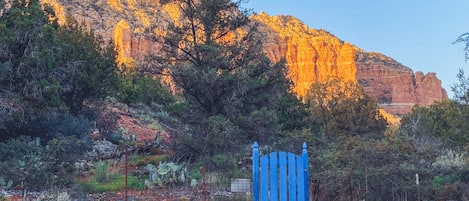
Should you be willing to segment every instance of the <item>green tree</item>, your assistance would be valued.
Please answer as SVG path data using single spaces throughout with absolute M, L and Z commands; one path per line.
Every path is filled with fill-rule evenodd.
M 453 91 L 454 95 L 454 100 L 455 100 L 462 104 L 468 105 L 469 103 L 469 79 L 466 77 L 463 69 L 460 69 L 457 75 L 458 83 L 456 83 L 451 86 L 451 90 Z
M 467 106 L 451 100 L 444 100 L 435 103 L 427 107 L 414 107 L 411 113 L 405 116 L 401 121 L 401 131 L 402 133 L 415 139 L 431 138 L 443 144 L 440 145 L 447 147 L 463 148 L 468 146 L 469 140 L 469 135 L 467 121 L 469 118 L 469 110 Z
M 469 180 L 463 175 L 467 173 L 468 163 L 463 159 L 466 154 L 469 140 L 467 121 L 469 118 L 469 111 L 467 105 L 451 100 L 443 100 L 424 107 L 414 107 L 411 113 L 402 118 L 400 132 L 402 138 L 406 138 L 410 144 L 414 147 L 414 153 L 411 158 L 415 173 L 419 173 L 424 178 L 430 178 L 422 185 L 422 195 L 432 200 L 443 199 L 452 199 L 461 195 L 452 190 L 468 185 Z
M 354 136 L 375 137 L 379 138 L 382 137 L 382 133 L 386 127 L 387 123 L 383 116 L 378 111 L 378 105 L 375 99 L 364 93 L 363 89 L 358 84 L 351 82 L 345 82 L 337 78 L 331 78 L 324 82 L 317 82 L 313 83 L 305 99 L 309 106 L 313 121 L 318 122 L 322 127 L 322 131 L 325 136 Z
M 202 140 L 207 143 L 216 138 L 225 138 L 234 140 L 220 140 L 221 143 L 230 143 L 221 150 L 216 147 L 203 147 L 203 149 L 192 149 L 193 153 L 211 155 L 219 151 L 223 152 L 236 150 L 235 146 L 250 140 L 266 140 L 280 132 L 279 113 L 280 99 L 287 95 L 290 83 L 286 78 L 287 71 L 284 62 L 272 63 L 263 53 L 260 40 L 256 37 L 255 27 L 249 22 L 247 12 L 239 10 L 239 2 L 232 2 L 228 0 L 203 0 L 199 1 L 185 0 L 172 2 L 177 4 L 182 12 L 181 19 L 169 25 L 167 34 L 162 39 L 163 48 L 159 57 L 154 57 L 149 68 L 151 72 L 169 76 L 177 92 L 179 92 L 187 104 L 185 112 L 181 117 L 191 128 L 190 133 L 191 139 Z M 226 128 L 222 137 L 213 132 L 220 132 L 220 128 Z
M 168 105 L 174 102 L 174 98 L 170 92 L 168 87 L 160 79 L 145 73 L 139 72 L 137 68 L 132 70 L 127 70 L 120 73 L 119 86 L 116 96 L 123 102 L 127 104 L 138 103 L 143 103 L 149 105 L 155 103 L 159 105 Z
M 83 101 L 88 98 L 105 95 L 115 83 L 115 73 L 116 65 L 114 48 L 104 44 L 101 38 L 86 30 L 85 26 L 68 17 L 66 25 L 62 27 L 58 26 L 55 15 L 52 9 L 45 4 L 44 8 L 38 0 L 24 1 L 13 0 L 11 8 L 0 17 L 0 61 L 0 91 L 16 94 L 29 105 L 37 111 L 44 110 L 50 110 L 69 111 L 74 114 L 78 114 L 81 110 Z
M 459 102 L 467 105 L 469 101 L 468 92 L 469 94 L 469 79 L 465 76 L 464 71 L 463 69 L 459 69 L 459 71 L 457 75 L 458 81 L 459 82 L 452 85 L 454 86 L 451 86 L 451 89 L 454 93 L 454 99 Z M 467 61 L 469 58 L 469 33 L 465 33 L 461 35 L 452 43 L 455 44 L 460 43 L 464 43 L 465 46 L 463 50 L 465 54 L 465 60 Z
M 381 150 L 379 146 L 385 140 L 384 131 L 387 125 L 386 120 L 379 114 L 377 101 L 364 93 L 363 89 L 357 84 L 352 82 L 345 82 L 338 78 L 332 77 L 326 81 L 313 83 L 305 98 L 311 115 L 311 120 L 313 124 L 319 125 L 320 129 L 318 133 L 311 136 L 312 143 L 315 148 L 312 152 L 316 157 L 312 159 L 312 163 L 317 171 L 312 174 L 313 178 L 321 181 L 324 194 L 323 200 L 359 200 L 363 199 L 380 200 L 381 190 L 374 188 L 380 178 L 380 173 L 384 171 L 382 160 L 385 158 L 386 153 Z

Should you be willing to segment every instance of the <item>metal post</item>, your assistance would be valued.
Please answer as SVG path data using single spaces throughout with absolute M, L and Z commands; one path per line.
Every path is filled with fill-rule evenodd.
M 419 175 L 417 174 L 415 174 L 416 179 L 417 193 L 417 201 L 421 201 L 420 195 L 419 184 Z
M 125 145 L 125 201 L 129 200 L 128 199 L 128 154 L 127 145 Z
M 309 179 L 308 167 L 309 163 L 308 158 L 307 146 L 306 143 L 303 143 L 302 150 L 303 164 L 304 172 L 304 176 L 305 182 L 304 180 L 305 186 L 305 199 L 309 201 L 309 184 L 308 177 Z
M 255 201 L 259 201 L 259 153 L 258 146 L 257 142 L 254 142 L 253 146 L 252 161 L 253 179 L 253 200 Z

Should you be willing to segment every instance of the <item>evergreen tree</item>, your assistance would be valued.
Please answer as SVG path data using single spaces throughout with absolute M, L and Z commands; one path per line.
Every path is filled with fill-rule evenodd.
M 357 84 L 352 82 L 345 82 L 337 78 L 331 78 L 324 82 L 317 82 L 313 83 L 305 99 L 309 105 L 311 114 L 314 121 L 321 124 L 323 134 L 328 137 L 353 136 L 361 136 L 369 138 L 381 138 L 387 123 L 383 116 L 379 114 L 377 102 L 371 97 L 364 93 L 363 89 Z
M 379 152 L 377 146 L 384 138 L 383 132 L 387 124 L 384 118 L 379 114 L 377 102 L 371 97 L 364 93 L 363 89 L 357 84 L 352 82 L 345 82 L 336 77 L 332 77 L 324 82 L 319 82 L 313 83 L 305 98 L 309 108 L 313 124 L 320 125 L 320 131 L 311 136 L 313 146 L 315 147 L 312 154 L 318 157 L 312 158 L 312 163 L 317 171 L 311 174 L 313 178 L 321 181 L 324 194 L 323 200 L 360 200 L 366 198 L 376 198 L 372 200 L 379 200 L 379 196 L 375 197 L 377 194 L 371 192 L 372 184 L 372 180 L 379 181 L 377 171 L 384 167 L 380 162 L 385 155 Z
M 453 91 L 454 95 L 454 100 L 455 100 L 462 104 L 468 105 L 469 103 L 469 79 L 466 77 L 463 69 L 460 69 L 457 75 L 458 83 L 456 83 L 451 86 L 451 90 Z
M 190 135 L 193 140 L 202 140 L 198 143 L 187 143 L 194 147 L 198 144 L 199 148 L 190 148 L 197 154 L 211 154 L 235 150 L 236 146 L 249 140 L 266 140 L 278 134 L 281 128 L 279 121 L 279 107 L 280 99 L 288 95 L 290 83 L 286 78 L 287 71 L 284 62 L 272 63 L 262 51 L 260 39 L 256 35 L 255 26 L 248 21 L 248 12 L 239 10 L 239 2 L 232 2 L 228 0 L 197 0 L 171 1 L 180 7 L 181 18 L 170 24 L 166 35 L 162 37 L 161 41 L 163 45 L 160 56 L 148 63 L 154 64 L 148 68 L 151 72 L 169 76 L 177 92 L 181 94 L 187 104 L 186 112 L 181 116 L 187 124 L 191 125 Z
M 30 112 L 51 110 L 68 111 L 76 115 L 81 111 L 83 101 L 87 98 L 98 97 L 107 93 L 115 83 L 115 73 L 116 65 L 114 47 L 105 45 L 101 38 L 86 30 L 84 25 L 69 17 L 65 26 L 59 27 L 53 10 L 45 4 L 44 8 L 38 0 L 23 1 L 13 0 L 11 8 L 0 17 L 0 70 L 0 88 L 2 92 L 16 94 L 34 109 Z

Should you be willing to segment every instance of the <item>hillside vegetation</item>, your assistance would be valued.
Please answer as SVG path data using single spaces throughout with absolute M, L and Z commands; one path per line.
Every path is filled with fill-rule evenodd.
M 183 23 L 170 24 L 167 34 L 161 38 L 161 54 L 148 57 L 145 62 L 130 69 L 118 63 L 115 46 L 87 29 L 85 25 L 70 17 L 60 27 L 52 9 L 36 0 L 23 1 L 13 0 L 10 9 L 4 11 L 0 19 L 0 190 L 43 191 L 53 189 L 74 189 L 79 192 L 123 191 L 118 187 L 107 188 L 106 181 L 113 180 L 123 183 L 123 175 L 115 174 L 112 164 L 104 159 L 123 156 L 93 155 L 93 145 L 111 142 L 116 150 L 132 150 L 131 167 L 133 172 L 128 182 L 131 188 L 138 190 L 160 187 L 190 186 L 190 182 L 200 182 L 200 167 L 230 177 L 250 177 L 250 172 L 237 164 L 251 154 L 250 145 L 257 140 L 263 153 L 273 150 L 299 151 L 302 142 L 307 142 L 310 156 L 310 183 L 314 200 L 416 200 L 418 195 L 424 200 L 469 200 L 469 131 L 468 127 L 469 111 L 466 101 L 467 88 L 454 88 L 464 90 L 459 100 L 444 100 L 425 107 L 416 107 L 397 124 L 389 124 L 380 113 L 377 101 L 365 93 L 358 84 L 331 77 L 322 82 L 314 82 L 302 101 L 292 92 L 293 86 L 284 61 L 272 62 L 261 50 L 262 41 L 251 26 L 247 27 L 249 12 L 239 9 L 239 3 L 226 0 L 176 1 L 181 5 Z M 142 137 L 145 133 L 123 127 L 124 115 L 131 123 L 150 128 L 154 136 Z M 94 164 L 91 169 L 92 180 L 81 181 L 84 172 L 76 163 L 84 160 Z M 459 77 L 461 86 L 468 82 L 462 73 Z M 415 180 L 416 173 L 421 177 L 418 191 Z M 85 194 L 75 199 L 91 199 Z M 162 177 L 171 170 L 173 177 Z

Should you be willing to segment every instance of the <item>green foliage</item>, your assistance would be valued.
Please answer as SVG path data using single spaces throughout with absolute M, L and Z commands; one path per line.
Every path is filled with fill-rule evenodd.
M 405 138 L 414 149 L 414 153 L 408 158 L 416 172 L 422 174 L 422 178 L 430 178 L 422 185 L 422 194 L 431 200 L 446 200 L 451 199 L 458 200 L 462 198 L 461 190 L 468 185 L 469 179 L 466 177 L 468 164 L 466 160 L 468 142 L 469 144 L 467 130 L 468 108 L 461 99 L 457 101 L 447 100 L 440 101 L 425 107 L 414 107 L 411 113 L 403 117 L 401 121 L 400 134 L 400 138 Z
M 163 162 L 156 167 L 151 164 L 146 165 L 146 169 L 149 173 L 149 179 L 145 179 L 145 185 L 147 188 L 151 188 L 155 186 L 160 186 L 160 187 L 177 184 L 179 183 L 183 183 L 187 182 L 187 164 L 178 164 L 171 162 Z
M 118 91 L 117 96 L 120 100 L 127 104 L 138 103 L 144 103 L 150 105 L 153 103 L 157 103 L 162 105 L 166 105 L 170 103 L 174 102 L 172 96 L 168 90 L 159 79 L 153 77 L 149 75 L 143 74 L 136 72 L 127 72 L 122 74 L 120 81 L 120 87 Z
M 81 111 L 83 102 L 86 98 L 100 97 L 115 88 L 115 72 L 116 68 L 114 46 L 105 46 L 101 38 L 96 36 L 91 32 L 87 32 L 84 25 L 69 17 L 65 26 L 59 27 L 56 21 L 50 20 L 56 18 L 51 8 L 46 5 L 43 7 L 38 0 L 26 1 L 14 0 L 11 9 L 7 10 L 0 18 L 0 43 L 2 47 L 0 51 L 0 90 L 14 93 L 32 106 L 29 112 L 34 113 L 41 111 L 69 111 L 73 114 L 77 114 Z
M 80 184 L 83 191 L 89 193 L 93 193 L 112 192 L 121 191 L 125 190 L 125 175 L 119 174 L 111 174 L 113 175 L 109 175 L 109 180 L 104 182 L 100 182 L 98 181 L 94 178 L 93 177 L 86 181 Z M 144 187 L 145 187 L 141 181 L 133 176 L 129 175 L 128 178 L 128 185 L 129 189 L 140 190 L 144 189 Z
M 320 200 L 386 200 L 383 195 L 396 198 L 404 198 L 409 190 L 407 175 L 412 175 L 415 171 L 413 162 L 408 160 L 413 154 L 414 149 L 408 141 L 395 136 L 385 136 L 384 132 L 387 126 L 385 119 L 379 114 L 376 100 L 365 94 L 362 88 L 354 82 L 344 82 L 338 78 L 330 78 L 324 82 L 313 83 L 305 99 L 311 115 L 312 124 L 311 131 L 314 131 L 316 124 L 320 129 L 316 135 L 309 134 L 309 143 L 315 149 L 309 150 L 312 156 L 317 156 L 310 159 L 315 171 L 311 173 L 312 177 L 321 181 L 321 188 L 325 195 Z M 292 137 L 297 136 L 293 133 Z
M 0 143 L 0 157 L 2 160 L 0 163 L 0 175 L 4 175 L 6 179 L 11 181 L 20 188 L 34 190 L 42 190 L 56 186 L 67 186 L 73 183 L 75 176 L 75 170 L 74 163 L 86 150 L 84 147 L 90 146 L 73 136 L 61 136 L 47 141 L 43 141 L 39 138 L 22 137 L 11 139 L 6 142 Z
M 457 75 L 458 83 L 454 83 L 451 87 L 451 89 L 453 92 L 455 101 L 459 102 L 459 103 L 467 105 L 469 102 L 469 79 L 466 77 L 463 69 L 460 69 Z
M 306 129 L 315 128 L 316 125 L 311 125 L 309 121 L 310 121 L 309 105 L 304 103 L 292 92 L 287 92 L 281 99 L 279 109 L 279 113 L 278 118 L 282 125 L 282 130 L 287 131 L 296 131 Z
M 140 166 L 148 164 L 152 164 L 154 165 L 159 163 L 168 159 L 168 156 L 166 155 L 160 155 L 156 154 L 158 155 L 135 155 L 131 156 L 129 163 L 130 166 Z
M 306 97 L 306 101 L 309 107 L 313 122 L 316 122 L 321 125 L 322 132 L 328 137 L 347 136 L 354 136 L 358 135 L 369 138 L 379 138 L 383 137 L 382 133 L 387 125 L 386 120 L 379 114 L 377 101 L 365 93 L 359 85 L 352 82 L 345 82 L 338 78 L 331 78 L 326 81 L 313 83 Z
M 445 170 L 451 170 L 464 169 L 468 164 L 465 160 L 466 157 L 464 153 L 460 151 L 456 151 L 451 149 L 446 149 L 448 150 L 445 150 L 437 157 L 435 161 L 432 165 L 436 168 L 442 169 Z
M 77 139 L 83 140 L 85 143 L 89 140 L 88 135 L 90 124 L 88 120 L 82 116 L 74 116 L 68 113 L 50 113 L 44 114 L 33 115 L 26 117 L 21 121 L 14 119 L 6 121 L 6 125 L 2 129 L 0 126 L 0 139 L 4 140 L 21 135 L 36 137 L 40 137 L 45 140 L 49 140 L 55 137 L 66 136 L 73 136 Z
M 4 177 L 0 177 L 0 188 L 1 192 L 0 193 L 4 191 L 5 190 L 6 190 L 10 189 L 13 185 L 13 181 L 11 180 L 6 181 Z
M 410 114 L 402 118 L 401 123 L 401 131 L 406 135 L 414 138 L 417 140 L 427 138 L 433 138 L 441 143 L 445 146 L 456 147 L 460 149 L 466 147 L 469 142 L 469 128 L 466 121 L 469 117 L 469 109 L 467 106 L 451 100 L 445 100 L 443 101 L 437 102 L 427 107 L 414 107 Z
M 40 114 L 36 116 L 29 116 L 21 121 L 8 120 L 5 127 L 0 130 L 2 142 L 0 145 L 0 158 L 2 159 L 0 163 L 0 175 L 7 175 L 8 179 L 13 181 L 15 185 L 25 189 L 40 190 L 56 186 L 67 186 L 73 183 L 75 178 L 75 170 L 74 163 L 92 146 L 88 136 L 89 126 L 88 120 L 81 116 L 77 117 L 65 113 L 50 113 L 48 114 Z
M 444 185 L 439 188 L 438 188 L 433 191 L 434 195 L 433 194 L 434 200 L 466 200 L 468 199 L 469 191 L 469 184 L 460 182 L 457 182 L 453 183 Z
M 66 192 L 61 192 L 57 191 L 49 192 L 45 191 L 47 192 L 40 192 L 42 193 L 38 196 L 37 201 L 67 201 L 72 200 L 71 196 Z
M 283 126 L 281 120 L 287 122 L 285 116 L 280 119 L 279 115 L 289 115 L 280 109 L 283 99 L 288 93 L 291 82 L 286 78 L 287 70 L 284 62 L 272 63 L 262 51 L 261 41 L 256 32 L 256 27 L 249 26 L 248 13 L 239 9 L 240 1 L 233 2 L 228 0 L 217 1 L 203 0 L 201 1 L 182 1 L 181 11 L 183 16 L 181 21 L 170 24 L 167 35 L 163 38 L 164 42 L 160 55 L 147 62 L 149 64 L 145 69 L 150 72 L 170 77 L 175 90 L 180 94 L 182 103 L 178 104 L 176 109 L 183 105 L 184 110 L 173 110 L 173 114 L 179 118 L 181 123 L 178 125 L 177 138 L 183 141 L 175 146 L 175 153 L 181 158 L 194 161 L 197 157 L 212 156 L 220 152 L 228 153 L 237 150 L 241 144 L 248 144 L 251 140 L 270 141 L 281 133 L 282 128 L 295 128 L 293 124 Z M 237 33 L 242 28 L 243 34 Z M 290 110 L 290 114 L 295 114 Z
M 113 191 L 111 192 L 120 191 L 125 190 L 125 175 L 121 173 L 116 172 L 115 167 L 113 165 L 112 161 L 98 161 L 95 166 L 95 169 L 92 170 L 93 174 L 85 181 L 80 183 L 80 185 L 83 191 L 89 193 L 97 193 Z M 129 189 L 140 190 L 144 188 L 143 182 L 134 176 L 128 175 L 128 185 Z
M 99 161 L 96 165 L 96 169 L 95 176 L 96 182 L 100 183 L 104 183 L 109 181 L 108 169 L 108 165 L 104 162 L 103 161 Z

